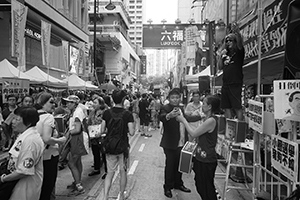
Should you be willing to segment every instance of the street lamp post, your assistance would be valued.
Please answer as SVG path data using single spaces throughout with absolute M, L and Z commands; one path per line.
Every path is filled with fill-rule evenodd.
M 93 43 L 94 47 L 93 49 L 94 61 L 94 70 L 96 79 L 99 86 L 100 86 L 100 85 L 97 73 L 96 67 L 97 65 L 96 50 L 97 43 L 96 38 L 97 38 L 96 35 L 96 27 L 97 17 L 96 19 L 97 8 L 95 7 L 99 6 L 97 4 L 97 0 L 94 0 L 94 16 L 93 20 L 94 26 L 94 37 L 93 41 L 94 45 Z

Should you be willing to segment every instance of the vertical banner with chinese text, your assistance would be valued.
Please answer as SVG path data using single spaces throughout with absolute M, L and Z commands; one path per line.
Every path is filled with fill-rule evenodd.
M 27 17 L 28 7 L 27 7 L 15 0 L 11 0 L 11 15 L 12 27 L 11 46 L 12 50 L 11 53 L 12 57 L 16 57 L 18 58 L 22 55 L 23 45 L 25 45 L 24 41 L 23 43 L 25 30 L 26 21 Z
M 49 63 L 50 51 L 50 47 L 51 29 L 51 24 L 42 20 L 41 21 L 41 36 L 42 54 L 42 63 L 43 65 L 48 67 L 49 69 Z
M 272 153 L 271 151 L 272 156 L 271 158 L 272 166 L 281 173 L 285 175 L 287 178 L 293 181 L 297 182 L 298 178 L 298 148 L 298 143 L 291 141 L 276 135 L 272 135 Z
M 263 103 L 257 101 L 251 100 L 249 100 L 249 109 L 248 113 L 249 117 L 249 127 L 258 132 L 262 134 L 263 132 L 264 110 L 263 112 L 264 107 Z
M 18 60 L 17 58 L 18 62 L 18 68 L 21 72 L 25 72 L 26 70 L 26 59 L 25 44 L 25 37 L 24 37 L 22 42 L 23 42 L 22 48 L 23 48 L 20 54 L 19 55 Z
M 83 76 L 84 74 L 84 57 L 85 43 L 83 42 L 79 42 L 78 46 L 79 45 L 78 61 L 78 75 Z
M 68 58 L 69 54 L 69 45 L 68 41 L 62 40 L 62 48 L 63 60 L 64 68 L 66 71 L 66 72 L 70 71 L 67 69 L 69 68 L 68 65 L 69 61 L 68 63 L 69 58 L 68 60 L 69 56 Z

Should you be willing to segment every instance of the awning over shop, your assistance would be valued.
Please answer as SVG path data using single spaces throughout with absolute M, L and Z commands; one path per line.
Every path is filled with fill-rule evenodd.
M 18 78 L 30 80 L 31 83 L 35 83 L 35 84 L 39 83 L 39 80 L 34 79 L 36 78 L 31 77 L 26 74 L 22 72 L 14 66 L 6 59 L 5 59 L 0 62 L 0 78 Z
M 87 82 L 81 79 L 81 78 L 74 74 L 71 75 L 66 79 L 68 83 L 68 88 L 72 90 L 78 89 L 81 90 L 86 90 L 84 89 L 92 90 L 96 90 L 100 89 L 98 87 Z
M 261 63 L 261 84 L 272 84 L 274 79 L 279 79 L 281 76 L 283 71 L 284 61 L 284 52 L 280 52 L 275 54 L 262 58 Z M 257 83 L 258 69 L 258 60 L 255 60 L 243 66 L 244 82 L 245 85 L 250 85 L 254 83 Z M 222 73 L 220 73 L 216 78 L 216 85 L 218 86 L 222 85 Z
M 25 72 L 28 76 L 34 78 L 34 79 L 39 81 L 44 85 L 52 87 L 61 88 L 66 88 L 68 87 L 67 82 L 65 82 L 49 75 L 36 66 L 31 69 Z

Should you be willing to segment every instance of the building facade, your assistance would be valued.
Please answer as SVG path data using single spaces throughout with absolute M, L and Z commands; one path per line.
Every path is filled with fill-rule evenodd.
M 85 0 L 28 0 L 18 1 L 28 7 L 27 19 L 25 29 L 25 50 L 26 70 L 28 70 L 35 66 L 37 66 L 44 71 L 47 72 L 49 67 L 49 74 L 60 79 L 64 78 L 69 74 L 69 70 L 72 58 L 71 51 L 76 53 L 73 59 L 77 60 L 77 66 L 80 58 L 84 60 L 77 68 L 76 73 L 85 74 L 86 67 L 86 63 L 88 56 L 88 51 L 84 51 L 83 57 L 79 58 L 79 49 L 81 45 L 87 46 L 89 39 L 87 29 L 87 20 L 88 6 Z M 0 34 L 2 41 L 0 51 L 1 51 L 0 60 L 6 59 L 10 61 L 13 65 L 17 66 L 17 59 L 11 56 L 11 28 L 12 24 L 11 19 L 11 5 L 7 10 L 3 9 L 0 13 L 1 18 L 0 23 L 2 28 Z M 42 63 L 41 30 L 41 19 L 51 24 L 50 55 L 49 66 L 44 66 Z M 62 50 L 62 41 L 68 41 L 68 54 L 67 62 L 64 61 Z M 11 2 L 1 1 L 1 4 L 9 5 Z
M 142 46 L 143 36 L 143 8 L 144 8 L 143 4 L 143 0 L 128 0 L 128 2 L 127 6 L 129 11 L 129 15 L 132 23 L 131 23 L 129 32 L 129 36 L 132 43 L 137 46 Z
M 108 3 L 107 1 L 96 1 L 97 11 L 96 18 L 96 31 L 94 31 L 94 0 L 89 0 L 89 23 L 88 27 L 90 32 L 90 44 L 94 45 L 93 34 L 96 32 L 96 53 L 97 51 L 96 60 L 97 58 L 95 69 L 100 83 L 105 81 L 105 76 L 109 74 L 111 78 L 115 78 L 127 86 L 131 81 L 135 81 L 137 76 L 140 59 L 136 52 L 135 47 L 131 42 L 128 33 L 131 21 L 127 10 L 123 1 L 113 1 L 115 8 L 109 11 L 106 7 Z

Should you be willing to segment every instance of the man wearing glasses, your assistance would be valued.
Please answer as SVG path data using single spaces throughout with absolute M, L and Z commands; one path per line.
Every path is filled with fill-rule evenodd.
M 243 120 L 243 116 L 241 99 L 243 80 L 243 67 L 245 51 L 243 45 L 243 41 L 237 25 L 234 25 L 232 32 L 225 37 L 225 43 L 224 48 L 220 56 L 219 62 L 218 62 L 220 69 L 223 69 L 223 84 L 221 92 L 222 93 L 221 98 L 221 108 L 224 109 L 226 118 L 233 118 L 232 110 L 235 112 L 237 119 L 241 121 Z

